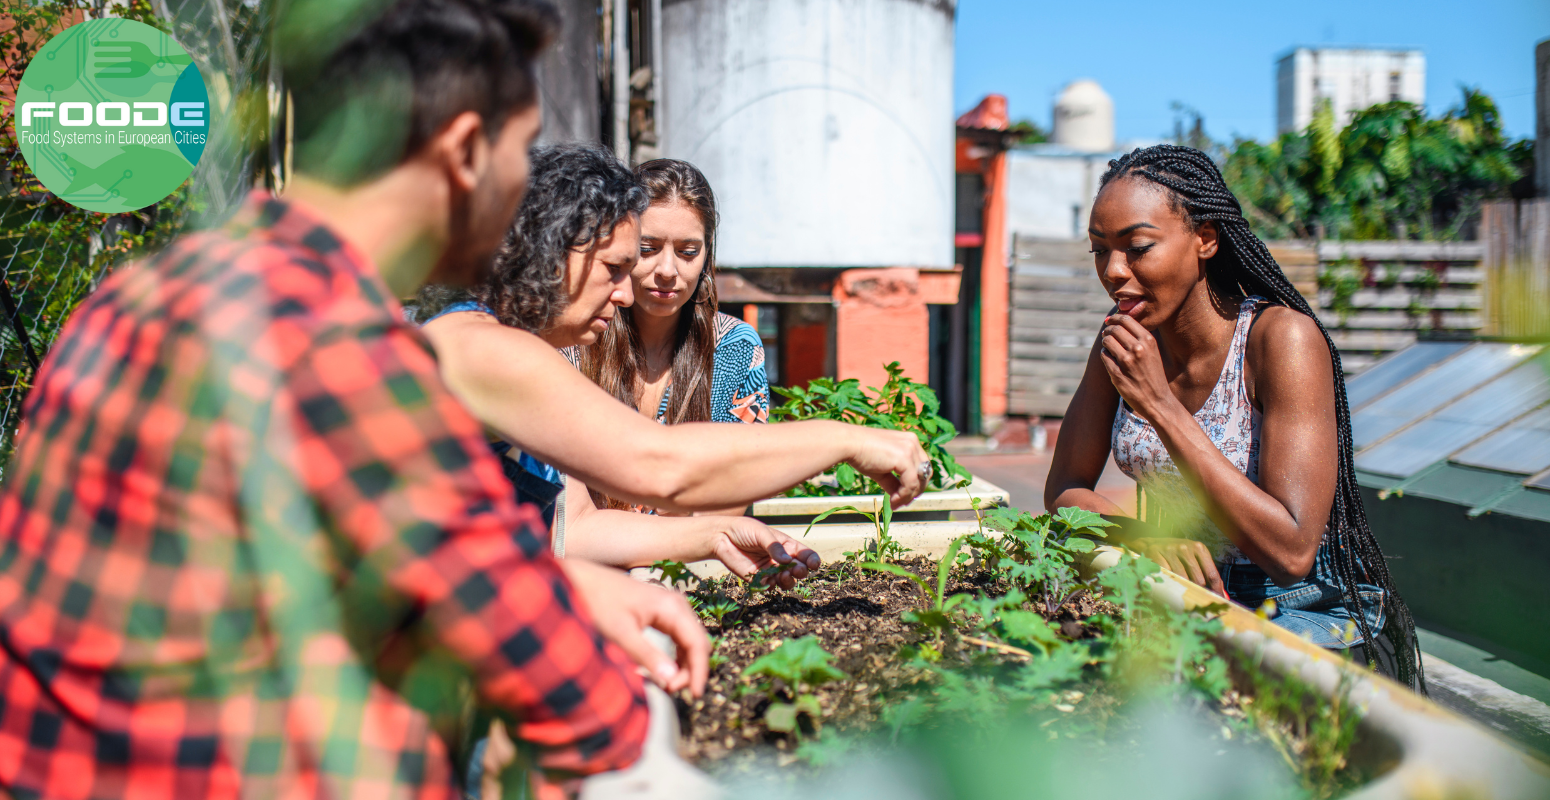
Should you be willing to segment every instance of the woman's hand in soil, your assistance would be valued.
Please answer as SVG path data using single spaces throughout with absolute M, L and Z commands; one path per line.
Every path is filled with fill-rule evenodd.
M 708 675 L 709 638 L 695 613 L 680 593 L 636 580 L 616 570 L 571 557 L 559 562 L 601 634 L 622 649 L 666 691 L 672 694 L 688 686 L 696 697 L 703 695 Z M 676 645 L 677 663 L 649 642 L 643 633 L 648 626 L 666 634 Z
M 1226 598 L 1225 587 L 1208 548 L 1199 541 L 1176 538 L 1138 538 L 1131 543 L 1133 549 L 1175 573 Z
M 878 483 L 889 496 L 892 507 L 896 509 L 907 505 L 924 490 L 929 473 L 922 474 L 920 466 L 931 462 L 914 433 L 853 426 L 846 426 L 853 437 L 852 456 L 846 461 L 855 469 Z
M 796 581 L 817 570 L 821 562 L 818 554 L 797 540 L 754 519 L 745 517 L 729 517 L 714 538 L 711 553 L 737 576 L 745 578 L 771 566 L 792 565 L 773 576 L 773 584 L 783 589 L 791 589 Z
M 1100 337 L 1102 362 L 1116 391 L 1135 412 L 1155 425 L 1164 410 L 1179 403 L 1169 386 L 1156 340 L 1141 324 L 1128 315 L 1116 314 L 1106 318 Z

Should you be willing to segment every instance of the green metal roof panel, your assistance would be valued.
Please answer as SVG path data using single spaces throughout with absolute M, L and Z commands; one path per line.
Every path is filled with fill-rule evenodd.
M 1489 506 L 1488 513 L 1503 513 L 1535 520 L 1550 522 L 1550 491 L 1532 488 L 1520 488 L 1516 491 L 1508 494 Z
M 1476 343 L 1426 372 L 1382 395 L 1352 415 L 1353 439 L 1357 449 L 1367 447 L 1517 365 L 1538 352 L 1539 346 L 1498 343 Z
M 1533 475 L 1550 468 L 1550 406 L 1525 415 L 1499 431 L 1480 440 L 1453 456 L 1452 462 L 1527 475 Z
M 1412 479 L 1395 485 L 1389 490 L 1397 494 L 1411 495 L 1449 502 L 1470 508 L 1474 508 L 1494 500 L 1506 492 L 1521 488 L 1521 477 L 1490 470 L 1484 470 L 1443 463 L 1437 465 Z
M 1378 444 L 1358 453 L 1356 463 L 1364 470 L 1400 477 L 1408 476 L 1444 458 L 1550 400 L 1550 381 L 1546 380 L 1545 366 L 1537 359 L 1468 392 L 1439 410 L 1422 418 Z M 1438 374 L 1455 361 L 1450 361 L 1428 375 Z M 1368 408 L 1376 407 L 1388 398 L 1382 398 Z M 1413 385 L 1429 376 L 1421 376 Z
M 1356 475 L 1357 481 L 1360 486 L 1380 491 L 1384 491 L 1401 482 L 1400 479 L 1356 469 Z
M 1468 342 L 1419 342 L 1382 360 L 1357 376 L 1347 381 L 1347 399 L 1350 408 L 1354 411 L 1425 370 L 1458 353 L 1467 346 Z

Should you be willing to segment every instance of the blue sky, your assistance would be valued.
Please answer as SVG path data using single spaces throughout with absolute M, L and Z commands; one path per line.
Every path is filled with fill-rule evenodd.
M 1158 138 L 1172 131 L 1171 101 L 1180 101 L 1203 112 L 1207 133 L 1220 140 L 1239 134 L 1263 140 L 1274 135 L 1273 63 L 1277 57 L 1295 45 L 1372 45 L 1418 47 L 1426 53 L 1428 111 L 1436 114 L 1457 103 L 1460 83 L 1479 86 L 1499 102 L 1508 134 L 1515 138 L 1533 135 L 1534 44 L 1550 36 L 1550 0 L 1500 0 L 1383 2 L 1307 0 L 1298 3 L 1206 0 L 1168 0 L 1108 2 L 1039 2 L 1035 0 L 959 0 L 956 38 L 955 109 L 962 113 L 989 92 L 1006 94 L 1013 119 L 1027 117 L 1048 127 L 1052 100 L 1065 83 L 1083 77 L 1098 80 L 1115 100 L 1117 137 L 1121 140 Z

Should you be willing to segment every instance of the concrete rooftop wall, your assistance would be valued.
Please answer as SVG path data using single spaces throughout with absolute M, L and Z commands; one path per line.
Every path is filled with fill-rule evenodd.
M 668 0 L 663 4 L 664 156 L 690 161 L 703 169 L 718 196 L 722 218 L 717 261 L 729 267 L 949 267 L 953 264 L 954 140 L 952 97 L 954 0 Z

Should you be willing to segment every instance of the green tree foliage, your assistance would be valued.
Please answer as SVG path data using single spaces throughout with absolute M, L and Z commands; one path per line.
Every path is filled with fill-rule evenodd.
M 1011 123 L 1007 130 L 1016 136 L 1018 144 L 1034 144 L 1049 142 L 1049 132 L 1037 123 L 1027 118 L 1023 118 Z
M 1245 215 L 1263 238 L 1307 238 L 1317 235 L 1345 239 L 1415 238 L 1448 240 L 1460 238 L 1477 219 L 1483 201 L 1508 196 L 1511 184 L 1525 174 L 1533 151 L 1531 141 L 1510 142 L 1503 134 L 1495 101 L 1477 89 L 1464 88 L 1460 104 L 1435 118 L 1428 118 L 1420 105 L 1398 101 L 1375 105 L 1356 113 L 1345 129 L 1339 129 L 1327 103 L 1320 106 L 1307 130 L 1284 134 L 1268 144 L 1241 138 L 1228 149 L 1223 162 L 1223 176 L 1245 207 Z

